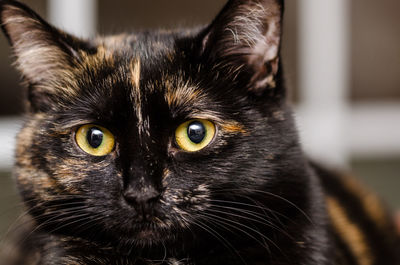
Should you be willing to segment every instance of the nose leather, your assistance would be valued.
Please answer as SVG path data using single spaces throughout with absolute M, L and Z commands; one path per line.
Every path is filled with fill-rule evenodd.
M 134 204 L 147 204 L 151 202 L 156 200 L 160 196 L 160 192 L 155 189 L 154 187 L 150 186 L 146 187 L 144 187 L 139 190 L 134 188 L 130 187 L 124 192 L 124 197 L 129 203 Z

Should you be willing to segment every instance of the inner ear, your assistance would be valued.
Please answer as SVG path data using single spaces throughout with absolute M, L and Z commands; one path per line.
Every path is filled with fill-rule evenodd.
M 208 57 L 214 63 L 224 68 L 229 72 L 236 75 L 240 72 L 244 72 L 248 73 L 248 90 L 256 92 L 261 92 L 267 88 L 275 88 L 277 76 L 279 68 L 279 57 L 281 38 L 281 29 L 283 10 L 283 4 L 282 0 L 230 0 L 212 23 L 202 34 L 202 55 Z

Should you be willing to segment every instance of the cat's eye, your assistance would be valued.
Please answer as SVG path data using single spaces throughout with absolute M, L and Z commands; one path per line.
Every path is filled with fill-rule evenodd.
M 182 124 L 176 129 L 175 134 L 175 139 L 178 146 L 182 149 L 189 152 L 195 152 L 200 150 L 204 148 L 211 142 L 214 137 L 215 133 L 215 125 L 211 122 L 206 120 L 200 119 L 193 119 L 195 120 L 190 120 Z
M 115 141 L 113 134 L 108 130 L 102 126 L 90 124 L 86 124 L 78 128 L 75 137 L 76 142 L 81 149 L 87 153 L 94 156 L 104 156 L 108 154 L 112 151 L 114 147 Z

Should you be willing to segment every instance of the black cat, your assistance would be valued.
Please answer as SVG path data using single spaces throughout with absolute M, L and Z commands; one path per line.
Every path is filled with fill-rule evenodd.
M 366 192 L 348 177 L 339 176 L 309 162 L 302 152 L 290 107 L 286 102 L 280 55 L 280 46 L 283 5 L 282 0 L 230 0 L 211 24 L 199 30 L 137 32 L 84 41 L 67 34 L 51 26 L 26 6 L 16 1 L 2 0 L 0 4 L 0 19 L 2 27 L 14 50 L 17 67 L 22 74 L 26 89 L 27 101 L 26 121 L 18 137 L 16 153 L 15 175 L 28 215 L 14 233 L 13 262 L 10 258 L 5 264 L 105 264 L 185 264 L 208 265 L 224 264 L 317 265 L 400 265 L 398 242 L 391 219 L 374 195 Z

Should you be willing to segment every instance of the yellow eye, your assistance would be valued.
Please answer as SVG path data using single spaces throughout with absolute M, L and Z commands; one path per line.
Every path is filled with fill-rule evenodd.
M 87 153 L 94 156 L 104 156 L 110 153 L 113 149 L 115 142 L 114 137 L 110 131 L 103 127 L 97 125 L 91 124 L 87 124 L 80 127 L 77 131 L 75 137 L 76 142 L 81 149 Z
M 175 134 L 176 142 L 180 148 L 186 151 L 191 152 L 195 152 L 200 150 L 207 146 L 212 140 L 215 134 L 215 125 L 211 122 L 206 120 L 198 119 L 193 119 L 195 120 L 190 120 L 182 124 L 176 129 Z

